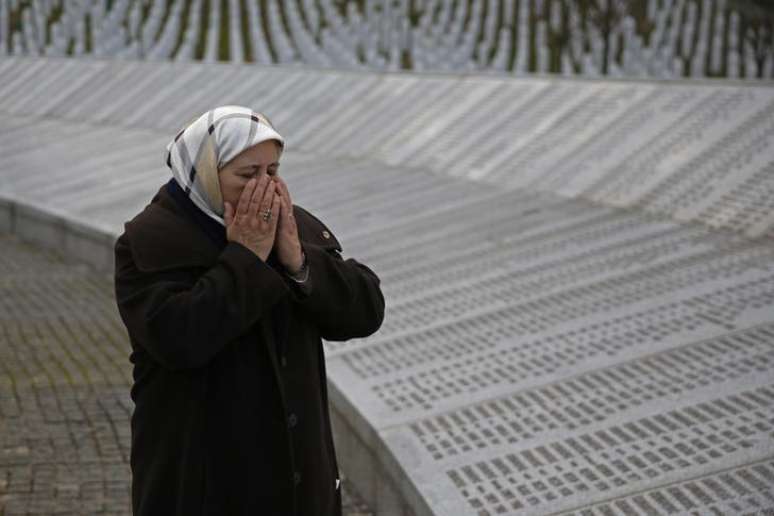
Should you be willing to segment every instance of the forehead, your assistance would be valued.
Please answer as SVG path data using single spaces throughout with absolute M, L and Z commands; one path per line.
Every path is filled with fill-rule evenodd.
M 240 164 L 267 164 L 277 161 L 279 152 L 278 151 L 276 142 L 273 140 L 268 140 L 259 143 L 242 151 L 235 159 L 236 162 Z

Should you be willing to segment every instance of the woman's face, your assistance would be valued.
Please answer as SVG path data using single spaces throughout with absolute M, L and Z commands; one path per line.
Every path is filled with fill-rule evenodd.
M 236 210 L 241 193 L 248 181 L 253 177 L 258 178 L 267 173 L 272 179 L 277 176 L 279 165 L 278 158 L 279 154 L 278 143 L 274 140 L 266 140 L 244 150 L 221 168 L 218 174 L 219 182 L 224 203 L 229 202 Z

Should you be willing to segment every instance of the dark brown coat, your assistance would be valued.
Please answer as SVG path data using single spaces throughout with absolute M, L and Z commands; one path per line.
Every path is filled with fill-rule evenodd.
M 334 482 L 339 478 L 330 426 L 322 338 L 333 341 L 369 336 L 380 327 L 384 313 L 384 301 L 375 272 L 351 258 L 344 260 L 336 237 L 317 219 L 299 206 L 294 207 L 300 238 L 310 266 L 309 282 L 302 288 L 281 273 L 281 267 L 270 259 L 265 262 L 239 243 L 229 242 L 220 250 L 163 186 L 147 207 L 128 223 L 115 245 L 115 285 L 117 304 L 131 340 L 134 384 L 130 392 L 135 405 L 131 420 L 132 503 L 134 515 L 227 516 L 270 515 L 329 516 L 341 513 L 341 496 Z

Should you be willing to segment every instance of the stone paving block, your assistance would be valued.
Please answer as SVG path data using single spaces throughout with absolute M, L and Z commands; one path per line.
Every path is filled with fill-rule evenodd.
M 127 515 L 131 513 L 130 471 L 129 466 L 131 400 L 129 396 L 131 381 L 130 347 L 115 306 L 111 278 L 95 274 L 92 268 L 63 261 L 54 252 L 42 250 L 22 241 L 18 237 L 0 233 L 0 405 L 0 515 L 106 514 Z M 373 514 L 347 478 L 341 484 L 346 516 L 369 516 Z

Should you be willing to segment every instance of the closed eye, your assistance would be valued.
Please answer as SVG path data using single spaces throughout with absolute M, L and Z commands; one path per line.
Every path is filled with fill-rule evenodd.
M 238 174 L 242 177 L 247 178 L 251 178 L 257 176 L 260 171 L 260 167 L 254 167 L 252 173 L 240 174 Z M 267 170 L 267 174 L 271 176 L 275 176 L 277 174 L 279 166 L 275 166 Z

